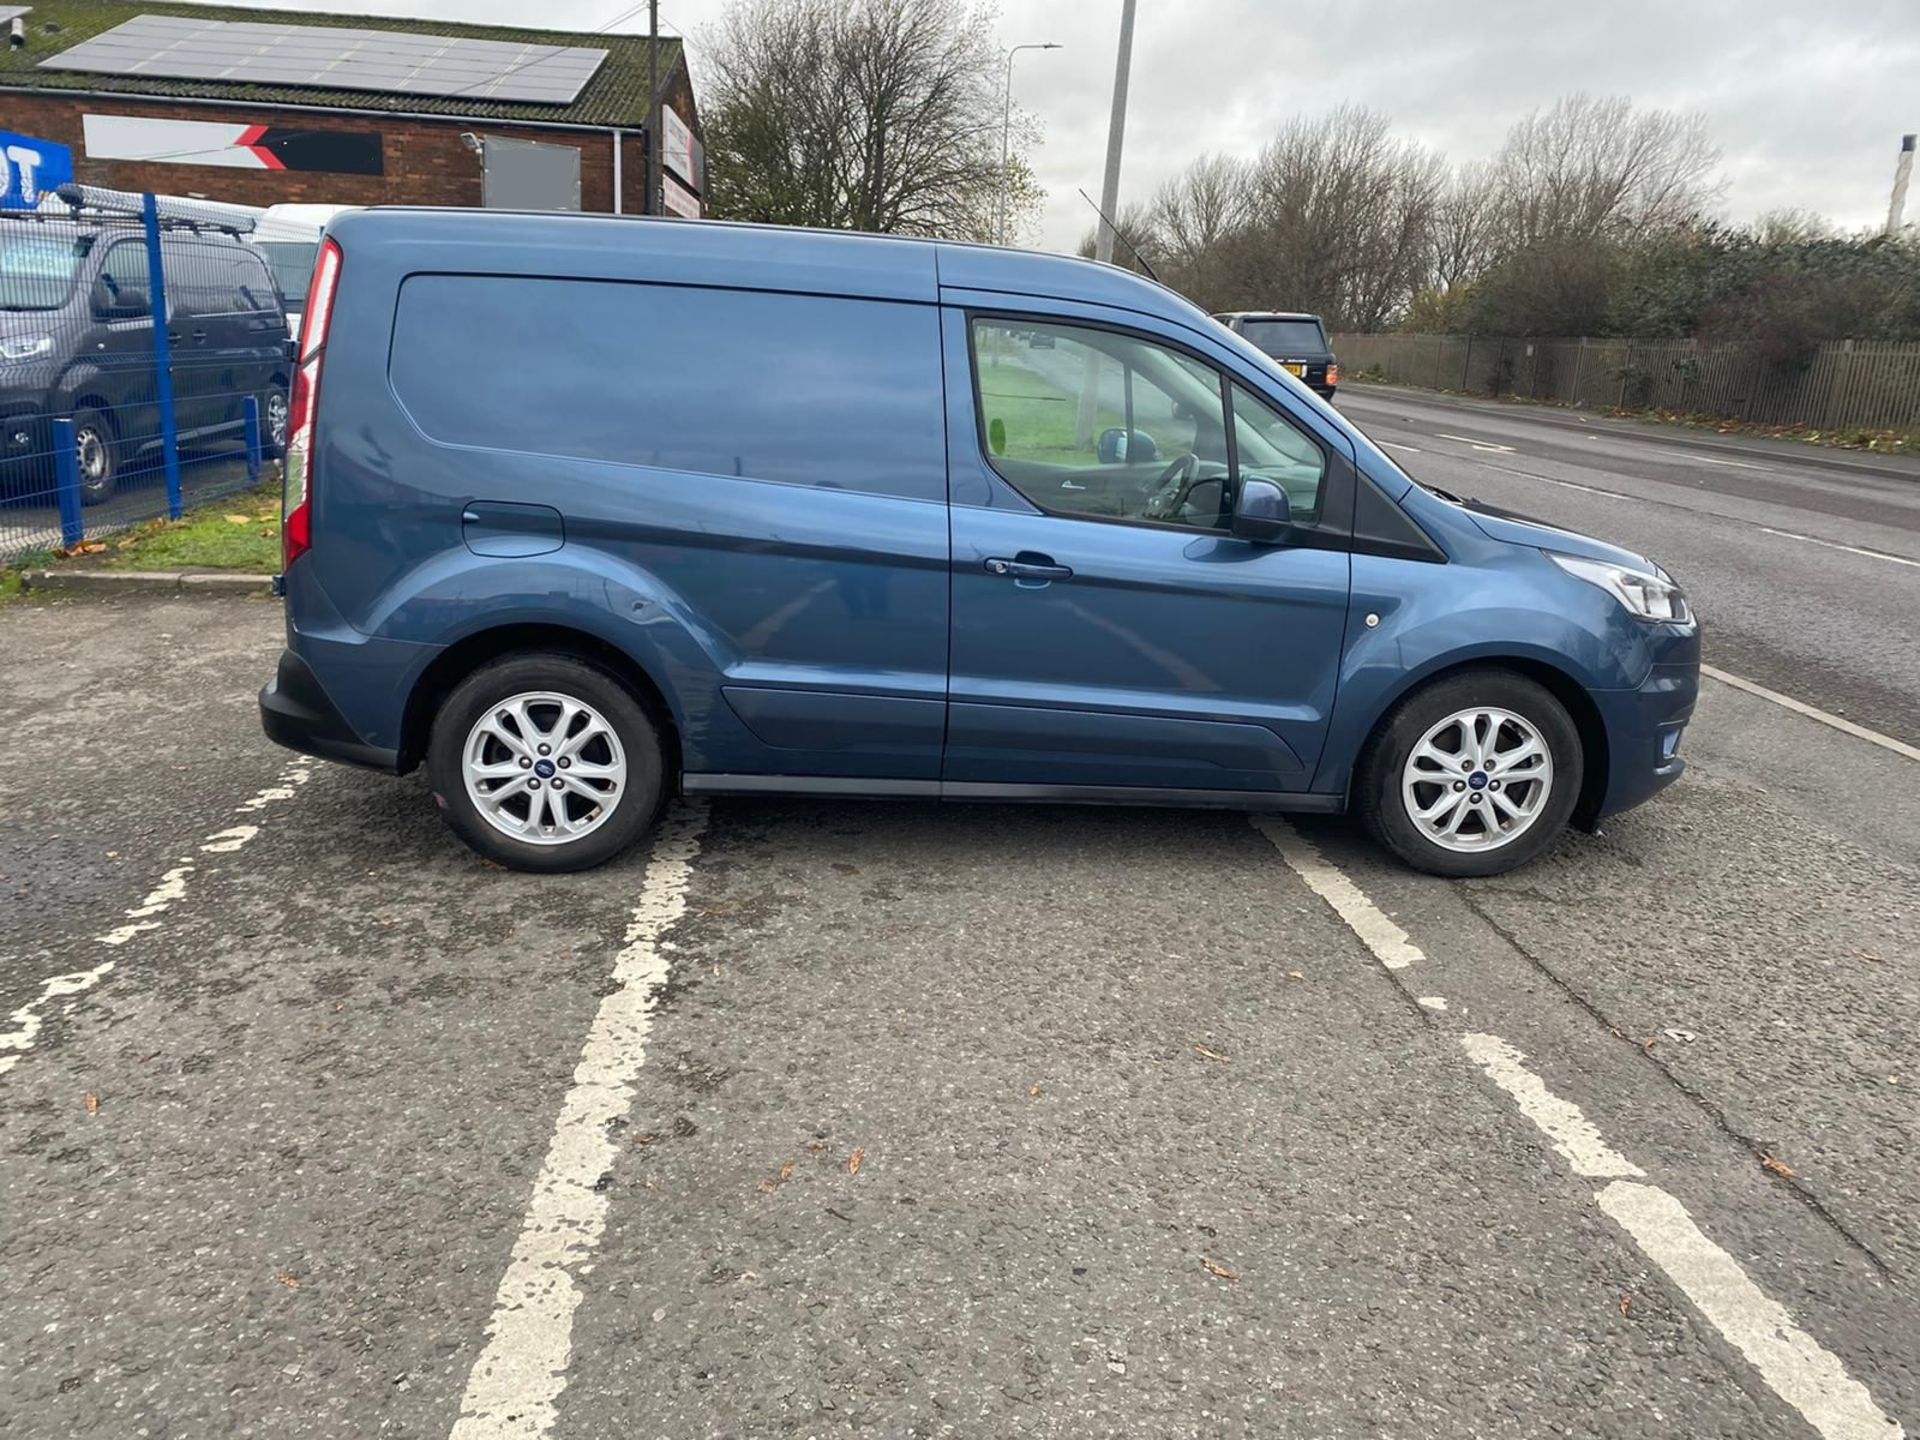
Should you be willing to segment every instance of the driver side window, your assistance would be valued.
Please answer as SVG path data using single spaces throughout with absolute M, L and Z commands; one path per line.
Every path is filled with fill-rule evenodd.
M 1231 522 L 1226 422 L 1218 372 L 1180 352 L 1130 335 L 1093 327 L 981 318 L 972 324 L 972 349 L 982 446 L 994 471 L 1048 513 L 1223 531 Z

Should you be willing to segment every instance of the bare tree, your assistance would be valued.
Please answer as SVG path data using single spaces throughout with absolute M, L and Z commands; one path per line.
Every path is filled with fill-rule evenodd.
M 1002 63 L 989 12 L 958 0 L 737 0 L 708 34 L 706 124 L 713 211 L 722 218 L 988 240 L 1003 192 L 1015 217 L 1031 210 L 1039 195 L 1021 153 L 1032 136 L 1024 120 L 1014 129 L 1015 159 L 1004 169 L 1000 160 Z
M 1636 112 L 1626 97 L 1595 97 L 1578 92 L 1524 118 L 1511 129 L 1493 164 L 1500 197 L 1503 249 L 1519 249 L 1545 242 L 1615 240 L 1696 221 L 1717 196 L 1719 187 L 1712 175 L 1720 155 L 1708 138 L 1704 116 L 1659 110 Z
M 1360 107 L 1341 106 L 1321 117 L 1289 120 L 1259 155 L 1249 179 L 1256 266 L 1241 276 L 1241 284 L 1259 284 L 1262 294 L 1245 296 L 1241 303 L 1313 310 L 1337 328 L 1377 329 L 1402 311 L 1426 276 L 1430 259 L 1431 231 L 1444 177 L 1444 161 L 1417 144 L 1392 138 L 1386 116 Z
M 1459 166 L 1437 203 L 1434 215 L 1432 285 L 1444 292 L 1470 282 L 1484 272 L 1497 254 L 1499 226 L 1499 182 L 1493 167 L 1480 161 Z

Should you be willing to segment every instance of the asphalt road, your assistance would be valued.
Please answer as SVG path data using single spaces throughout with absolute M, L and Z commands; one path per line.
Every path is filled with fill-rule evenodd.
M 1396 870 L 1339 820 L 1260 825 L 1223 813 L 724 802 L 676 808 L 656 845 L 589 877 L 525 878 L 480 864 L 441 827 L 422 784 L 296 761 L 259 739 L 251 697 L 277 646 L 278 610 L 266 601 L 9 604 L 0 623 L 0 1129 L 0 1436 L 922 1436 L 1896 1436 L 1920 1421 L 1920 1067 L 1920 761 L 1717 681 L 1688 737 L 1691 774 L 1657 801 L 1504 880 L 1449 885 Z M 1716 666 L 1899 739 L 1916 740 L 1915 578 L 1894 562 L 1768 532 L 1920 559 L 1907 482 L 1794 448 L 1689 453 L 1692 441 L 1380 391 L 1341 399 L 1418 476 L 1651 550 L 1695 589 Z

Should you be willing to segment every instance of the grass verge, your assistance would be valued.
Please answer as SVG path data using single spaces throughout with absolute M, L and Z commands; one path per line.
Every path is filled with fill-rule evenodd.
M 67 562 L 115 570 L 168 571 L 223 571 L 247 574 L 272 574 L 279 569 L 281 555 L 279 486 L 275 481 L 189 510 L 180 521 L 155 520 L 95 546 L 89 545 L 67 558 Z

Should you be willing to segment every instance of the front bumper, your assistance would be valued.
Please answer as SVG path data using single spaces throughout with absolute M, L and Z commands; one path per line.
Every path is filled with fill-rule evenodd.
M 275 678 L 258 693 L 263 730 L 273 742 L 298 752 L 393 773 L 400 772 L 398 751 L 370 745 L 361 740 L 328 696 L 306 661 L 290 650 L 282 650 Z
M 1593 694 L 1607 732 L 1608 770 L 1605 788 L 1590 818 L 1595 820 L 1639 805 L 1678 779 L 1687 767 L 1678 752 L 1684 728 L 1697 704 L 1700 672 L 1698 627 L 1674 631 L 1642 685 L 1631 691 L 1600 691 Z

